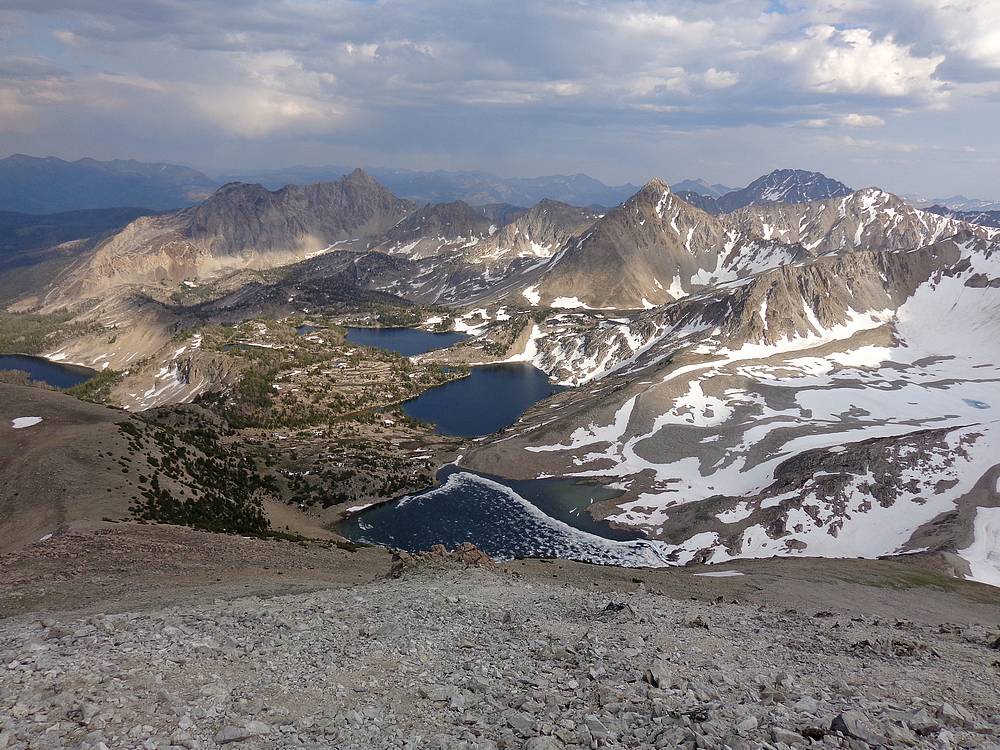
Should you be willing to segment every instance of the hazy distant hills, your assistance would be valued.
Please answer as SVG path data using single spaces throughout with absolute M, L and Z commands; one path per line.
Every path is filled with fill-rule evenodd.
M 187 207 L 204 200 L 219 187 L 230 182 L 257 183 L 272 191 L 287 186 L 335 181 L 355 170 L 353 166 L 301 166 L 212 176 L 185 166 L 129 160 L 100 161 L 86 157 L 72 162 L 53 157 L 38 157 L 16 154 L 0 160 L 0 211 L 42 214 L 90 209 L 133 207 L 156 211 Z M 482 172 L 446 171 L 421 171 L 376 167 L 365 171 L 397 196 L 420 204 L 462 201 L 501 214 L 492 218 L 509 219 L 512 211 L 527 208 L 547 199 L 575 206 L 606 209 L 619 205 L 641 189 L 637 184 L 608 185 L 585 174 L 508 178 Z M 781 168 L 759 178 L 741 189 L 697 178 L 680 180 L 669 187 L 678 197 L 709 213 L 721 215 L 758 202 L 798 203 L 850 195 L 852 188 L 817 172 Z M 954 211 L 984 212 L 1000 210 L 1000 202 L 953 196 L 939 199 L 904 194 L 906 201 L 919 209 L 938 205 Z
M 959 212 L 993 212 L 1000 211 L 1000 201 L 972 198 L 962 195 L 954 195 L 947 197 L 928 197 L 916 194 L 906 194 L 902 196 L 907 202 L 916 207 L 931 210 L 935 208 L 941 208 Z
M 727 193 L 737 190 L 738 188 L 731 187 L 718 183 L 711 184 L 703 179 L 700 178 L 696 179 L 686 179 L 670 185 L 671 190 L 676 193 L 685 192 L 694 193 L 703 196 L 718 198 Z
M 159 163 L 152 164 L 129 160 L 99 161 L 87 158 L 71 162 L 53 157 L 36 157 L 17 154 L 0 160 L 0 210 L 39 214 L 81 210 L 126 207 L 160 210 L 183 207 L 205 199 L 219 184 L 198 170 L 182 166 Z
M 396 195 L 421 203 L 442 203 L 462 201 L 471 205 L 504 204 L 526 207 L 531 206 L 546 198 L 578 206 L 613 206 L 619 204 L 637 191 L 640 187 L 630 184 L 611 186 L 584 174 L 543 176 L 530 178 L 506 178 L 481 172 L 415 171 L 388 168 L 365 168 L 367 172 Z M 285 185 L 334 180 L 352 171 L 353 167 L 341 166 L 303 167 L 229 175 L 226 180 L 258 183 L 275 190 Z
M 188 167 L 161 163 L 151 164 L 130 160 L 99 161 L 87 158 L 71 162 L 53 157 L 36 157 L 16 154 L 0 161 L 0 210 L 39 214 L 85 209 L 131 206 L 156 210 L 182 208 L 202 201 L 221 185 L 231 182 L 257 183 L 273 191 L 285 186 L 335 181 L 354 171 L 354 166 L 293 167 L 211 177 Z M 639 186 L 630 184 L 611 186 L 584 174 L 547 176 L 528 178 L 505 178 L 480 172 L 415 171 L 389 168 L 373 168 L 366 171 L 396 195 L 420 203 L 442 203 L 460 200 L 474 206 L 505 205 L 527 208 L 547 198 L 578 206 L 615 206 L 637 191 Z

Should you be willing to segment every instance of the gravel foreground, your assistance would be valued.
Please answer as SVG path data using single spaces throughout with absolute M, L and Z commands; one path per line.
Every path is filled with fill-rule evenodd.
M 531 582 L 509 572 L 420 564 L 400 576 L 346 588 L 270 598 L 253 597 L 115 615 L 10 618 L 0 624 L 0 750 L 28 748 L 466 748 L 710 748 L 867 747 L 1000 748 L 1000 642 L 995 624 L 956 625 L 886 621 L 822 611 L 798 611 L 744 602 L 695 602 L 647 592 L 597 593 L 566 585 Z

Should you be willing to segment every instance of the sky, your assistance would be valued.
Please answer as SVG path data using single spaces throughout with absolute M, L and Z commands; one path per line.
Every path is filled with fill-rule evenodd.
M 698 177 L 738 187 L 775 167 L 816 169 L 856 187 L 877 185 L 896 192 L 1000 198 L 997 176 L 1000 157 L 1000 0 L 705 0 L 633 1 L 547 0 L 0 0 L 0 156 L 16 152 L 64 157 L 131 158 L 191 165 L 213 175 L 296 164 L 386 166 L 415 169 L 482 170 L 510 177 L 583 172 L 610 183 Z

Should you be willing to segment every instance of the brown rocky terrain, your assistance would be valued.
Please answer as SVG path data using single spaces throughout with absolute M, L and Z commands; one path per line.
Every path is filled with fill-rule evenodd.
M 680 199 L 661 180 L 652 180 L 621 206 L 609 211 L 577 240 L 569 242 L 549 264 L 536 283 L 524 292 L 524 297 L 537 304 L 570 307 L 640 309 L 673 301 L 712 281 L 738 277 L 803 255 L 801 248 L 773 243 L 737 233 L 725 223 Z
M 60 534 L 40 545 L 32 557 L 4 556 L 0 649 L 6 668 L 0 678 L 0 735 L 9 747 L 116 746 L 205 748 L 313 746 L 561 749 L 614 747 L 755 748 L 994 747 L 1000 732 L 1000 669 L 995 645 L 1000 604 L 993 590 L 892 563 L 864 561 L 762 561 L 729 568 L 730 577 L 704 577 L 704 568 L 642 571 L 531 561 L 506 566 L 466 565 L 442 555 L 391 567 L 388 554 L 206 535 L 167 527 L 120 527 L 89 535 Z
M 45 298 L 48 306 L 64 305 L 98 296 L 107 290 L 125 284 L 155 284 L 164 282 L 174 286 L 185 280 L 196 280 L 239 268 L 266 268 L 286 264 L 322 252 L 335 244 L 380 236 L 412 211 L 412 204 L 397 198 L 359 169 L 336 182 L 286 187 L 272 193 L 258 185 L 231 183 L 222 187 L 205 202 L 177 212 L 138 219 L 100 245 L 92 254 L 64 274 Z

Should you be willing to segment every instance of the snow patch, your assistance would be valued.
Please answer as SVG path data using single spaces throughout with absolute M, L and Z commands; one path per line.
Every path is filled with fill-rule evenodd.
M 575 297 L 558 297 L 553 300 L 551 304 L 552 308 L 573 309 L 584 308 L 587 306 L 579 298 L 574 296 Z M 537 302 L 532 303 L 537 305 Z
M 1000 507 L 990 508 L 977 508 L 974 524 L 974 538 L 970 546 L 958 551 L 959 556 L 969 563 L 970 569 L 968 579 L 994 586 L 1000 587 Z

